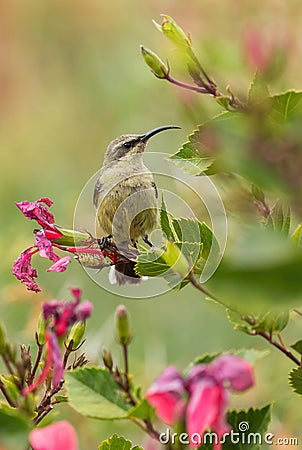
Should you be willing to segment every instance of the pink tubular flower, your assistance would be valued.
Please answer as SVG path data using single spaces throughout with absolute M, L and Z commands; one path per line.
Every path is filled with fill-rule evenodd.
M 47 209 L 54 203 L 48 198 L 41 198 L 40 200 L 33 202 L 23 201 L 16 204 L 25 217 L 31 220 L 35 220 L 43 228 L 35 233 L 34 245 L 25 250 L 14 262 L 12 272 L 19 280 L 27 286 L 28 290 L 32 290 L 38 292 L 41 290 L 38 285 L 33 279 L 38 277 L 36 269 L 31 266 L 31 256 L 39 251 L 40 256 L 48 259 L 54 263 L 48 270 L 50 272 L 62 272 L 66 270 L 67 264 L 71 261 L 70 257 L 61 258 L 55 253 L 53 240 L 57 239 L 63 236 L 59 229 L 54 223 L 54 215 Z
M 78 450 L 77 439 L 76 433 L 73 427 L 69 422 L 65 421 L 60 421 L 47 426 L 42 428 L 38 428 L 31 431 L 29 435 L 29 440 L 30 444 L 34 450 Z
M 146 396 L 149 402 L 156 410 L 157 415 L 168 424 L 174 424 L 185 417 L 191 447 L 199 447 L 202 443 L 196 437 L 202 437 L 206 430 L 210 429 L 216 433 L 217 439 L 213 448 L 217 450 L 221 449 L 220 438 L 230 431 L 230 427 L 226 422 L 226 413 L 229 396 L 228 389 L 239 393 L 254 385 L 254 378 L 252 366 L 246 361 L 234 355 L 221 355 L 208 364 L 200 364 L 193 367 L 185 380 L 174 367 L 168 367 L 150 387 L 147 392 Z
M 147 400 L 156 410 L 158 416 L 165 422 L 169 424 L 172 424 L 183 418 L 184 414 L 185 401 L 184 397 L 185 391 L 185 386 L 181 375 L 175 367 L 171 366 L 166 368 L 162 374 L 152 383 L 146 394 Z

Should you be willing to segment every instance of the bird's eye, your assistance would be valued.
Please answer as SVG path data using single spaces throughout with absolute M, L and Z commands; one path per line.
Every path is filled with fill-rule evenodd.
M 128 149 L 129 148 L 133 147 L 132 146 L 132 141 L 128 141 L 124 143 L 123 146 Z

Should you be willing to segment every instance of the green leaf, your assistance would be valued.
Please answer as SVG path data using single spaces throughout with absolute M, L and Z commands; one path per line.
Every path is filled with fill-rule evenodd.
M 164 198 L 162 195 L 162 200 L 160 214 L 160 222 L 161 228 L 167 239 L 173 238 L 171 239 L 175 240 L 174 232 L 173 231 L 171 221 L 171 217 L 167 211 L 165 201 L 164 203 Z
M 295 344 L 291 345 L 291 349 L 292 348 L 301 355 L 302 355 L 302 340 L 298 340 Z
M 291 370 L 289 374 L 289 383 L 290 385 L 297 394 L 302 395 L 302 369 L 299 367 Z
M 248 104 L 254 106 L 265 103 L 267 100 L 269 96 L 269 92 L 267 84 L 265 79 L 263 75 L 262 75 L 258 72 L 256 72 L 252 81 L 249 88 L 248 95 Z
M 287 205 L 283 205 L 281 201 L 277 201 L 277 202 L 274 206 L 272 211 L 269 217 L 268 218 L 267 225 L 272 227 L 274 230 L 282 233 L 287 236 L 289 232 L 290 226 L 290 209 Z
M 297 114 L 300 114 L 302 111 L 302 91 L 290 90 L 284 93 L 275 95 L 271 97 L 272 101 L 273 117 L 277 122 L 282 123 L 287 121 Z
M 232 111 L 232 110 L 229 103 L 230 101 L 229 97 L 216 97 L 215 101 L 227 111 Z
M 169 266 L 162 257 L 158 255 L 154 248 L 151 248 L 147 253 L 141 253 L 138 257 L 137 263 L 135 267 L 135 271 L 141 276 L 147 276 L 151 277 L 162 276 L 169 270 Z
M 295 243 L 297 247 L 302 247 L 302 223 L 300 223 L 291 236 L 291 240 Z
M 132 447 L 132 443 L 128 440 L 121 436 L 114 434 L 109 438 L 104 441 L 98 446 L 98 450 L 135 450 L 143 450 L 143 448 L 139 446 Z
M 28 435 L 31 429 L 28 421 L 24 415 L 17 410 L 6 405 L 0 403 L 0 446 L 8 450 L 24 450 L 28 445 Z
M 251 325 L 245 320 L 244 319 L 240 313 L 236 311 L 228 309 L 227 312 L 227 317 L 229 321 L 233 326 L 234 330 L 239 331 L 241 331 L 247 334 L 251 334 L 253 329 L 252 325 Z
M 227 421 L 233 428 L 234 432 L 239 433 L 239 443 L 235 445 L 237 450 L 257 450 L 261 448 L 261 437 L 266 431 L 271 419 L 271 405 L 268 405 L 260 409 L 255 409 L 251 408 L 246 411 L 229 411 L 227 415 Z M 223 444 L 223 450 L 234 450 L 234 444 L 228 436 L 225 444 Z M 244 433 L 246 439 L 240 438 L 240 434 Z
M 130 417 L 134 417 L 143 420 L 150 420 L 153 418 L 154 414 L 154 408 L 146 401 L 148 400 L 143 399 L 139 404 L 130 409 L 128 415 Z
M 188 141 L 184 144 L 179 151 L 169 157 L 171 160 L 185 172 L 191 175 L 196 176 L 201 175 L 209 169 L 214 162 L 214 158 L 208 157 L 203 157 L 196 148 L 193 142 Z
M 116 384 L 111 375 L 106 369 L 94 367 L 86 367 L 66 372 L 66 382 L 69 400 L 72 407 L 84 416 L 100 419 L 112 420 L 115 419 L 124 419 L 128 417 L 128 413 L 130 406 L 123 397 L 123 393 L 120 387 Z
M 272 311 L 274 312 L 269 312 L 265 314 L 263 318 L 254 326 L 253 325 L 253 329 L 258 331 L 272 333 L 278 333 L 282 331 L 287 325 L 289 320 L 289 311 L 280 312 L 276 312 Z
M 249 349 L 242 348 L 244 349 L 233 350 L 235 351 L 230 351 L 230 353 L 236 355 L 253 364 L 260 359 L 267 356 L 270 352 L 269 350 L 261 350 L 251 348 Z

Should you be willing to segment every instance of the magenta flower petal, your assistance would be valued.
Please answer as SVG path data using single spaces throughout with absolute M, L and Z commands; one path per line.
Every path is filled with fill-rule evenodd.
M 47 228 L 54 229 L 54 217 L 52 213 L 42 203 L 46 204 L 47 207 L 51 206 L 53 202 L 47 198 L 42 198 L 39 200 L 34 202 L 30 202 L 26 201 L 16 203 L 17 207 L 20 209 L 24 216 L 31 220 L 36 220 L 43 228 Z
M 216 383 L 210 379 L 206 378 L 196 383 L 192 391 L 186 413 L 186 421 L 187 431 L 190 438 L 195 434 L 202 436 L 207 429 L 210 429 L 216 432 L 218 437 L 229 431 L 230 427 L 226 423 L 224 418 L 227 399 L 227 394 L 222 385 Z M 199 447 L 198 443 L 191 440 L 191 447 Z
M 76 302 L 79 303 L 81 298 L 82 292 L 83 291 L 79 288 L 69 287 L 71 288 L 69 288 Z
M 34 450 L 78 450 L 77 439 L 76 433 L 74 429 L 70 423 L 66 421 L 60 421 L 47 426 L 42 428 L 37 428 L 30 432 L 29 437 L 29 441 L 33 449 Z
M 148 401 L 155 409 L 158 416 L 166 423 L 171 424 L 179 420 L 184 416 L 185 404 L 184 394 L 186 393 L 183 379 L 181 375 L 174 366 L 170 366 L 154 381 L 147 391 L 146 396 Z
M 211 363 L 211 371 L 213 375 L 218 382 L 225 383 L 229 383 L 229 387 L 233 390 L 239 392 L 246 390 L 254 385 L 254 377 L 253 368 L 251 364 L 243 359 L 237 356 L 233 355 L 222 355 L 217 358 Z
M 48 240 L 45 235 L 44 230 L 40 230 L 40 231 L 36 233 L 34 244 L 38 249 L 41 257 L 47 258 L 55 262 L 59 260 L 60 259 L 58 255 L 54 252 L 51 241 Z
M 35 292 L 40 292 L 41 290 L 37 283 L 33 279 L 38 277 L 36 269 L 31 265 L 31 261 L 32 255 L 38 250 L 32 250 L 34 247 L 30 247 L 23 252 L 22 252 L 20 256 L 15 260 L 13 265 L 12 272 L 20 281 L 26 285 L 28 290 L 31 290 Z
M 93 306 L 92 303 L 87 300 L 85 300 L 79 305 L 78 305 L 76 314 L 77 316 L 77 320 L 80 321 L 84 321 L 91 316 L 92 310 L 93 310 Z
M 48 272 L 54 271 L 55 272 L 62 272 L 66 270 L 67 266 L 71 261 L 71 257 L 70 256 L 66 256 L 57 260 L 47 271 Z
M 58 387 L 61 381 L 64 377 L 64 368 L 63 361 L 61 353 L 56 334 L 52 332 L 51 332 L 49 336 L 49 345 L 51 348 L 53 371 L 52 383 L 54 388 Z

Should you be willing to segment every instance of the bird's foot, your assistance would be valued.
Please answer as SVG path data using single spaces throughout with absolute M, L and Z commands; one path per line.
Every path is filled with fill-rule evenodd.
M 148 236 L 146 235 L 143 239 L 143 240 L 148 246 L 153 247 L 153 244 L 148 240 Z
M 97 240 L 98 242 L 98 244 L 101 250 L 104 250 L 105 247 L 110 245 L 111 243 L 111 241 L 112 235 L 108 235 L 108 236 L 103 237 Z

